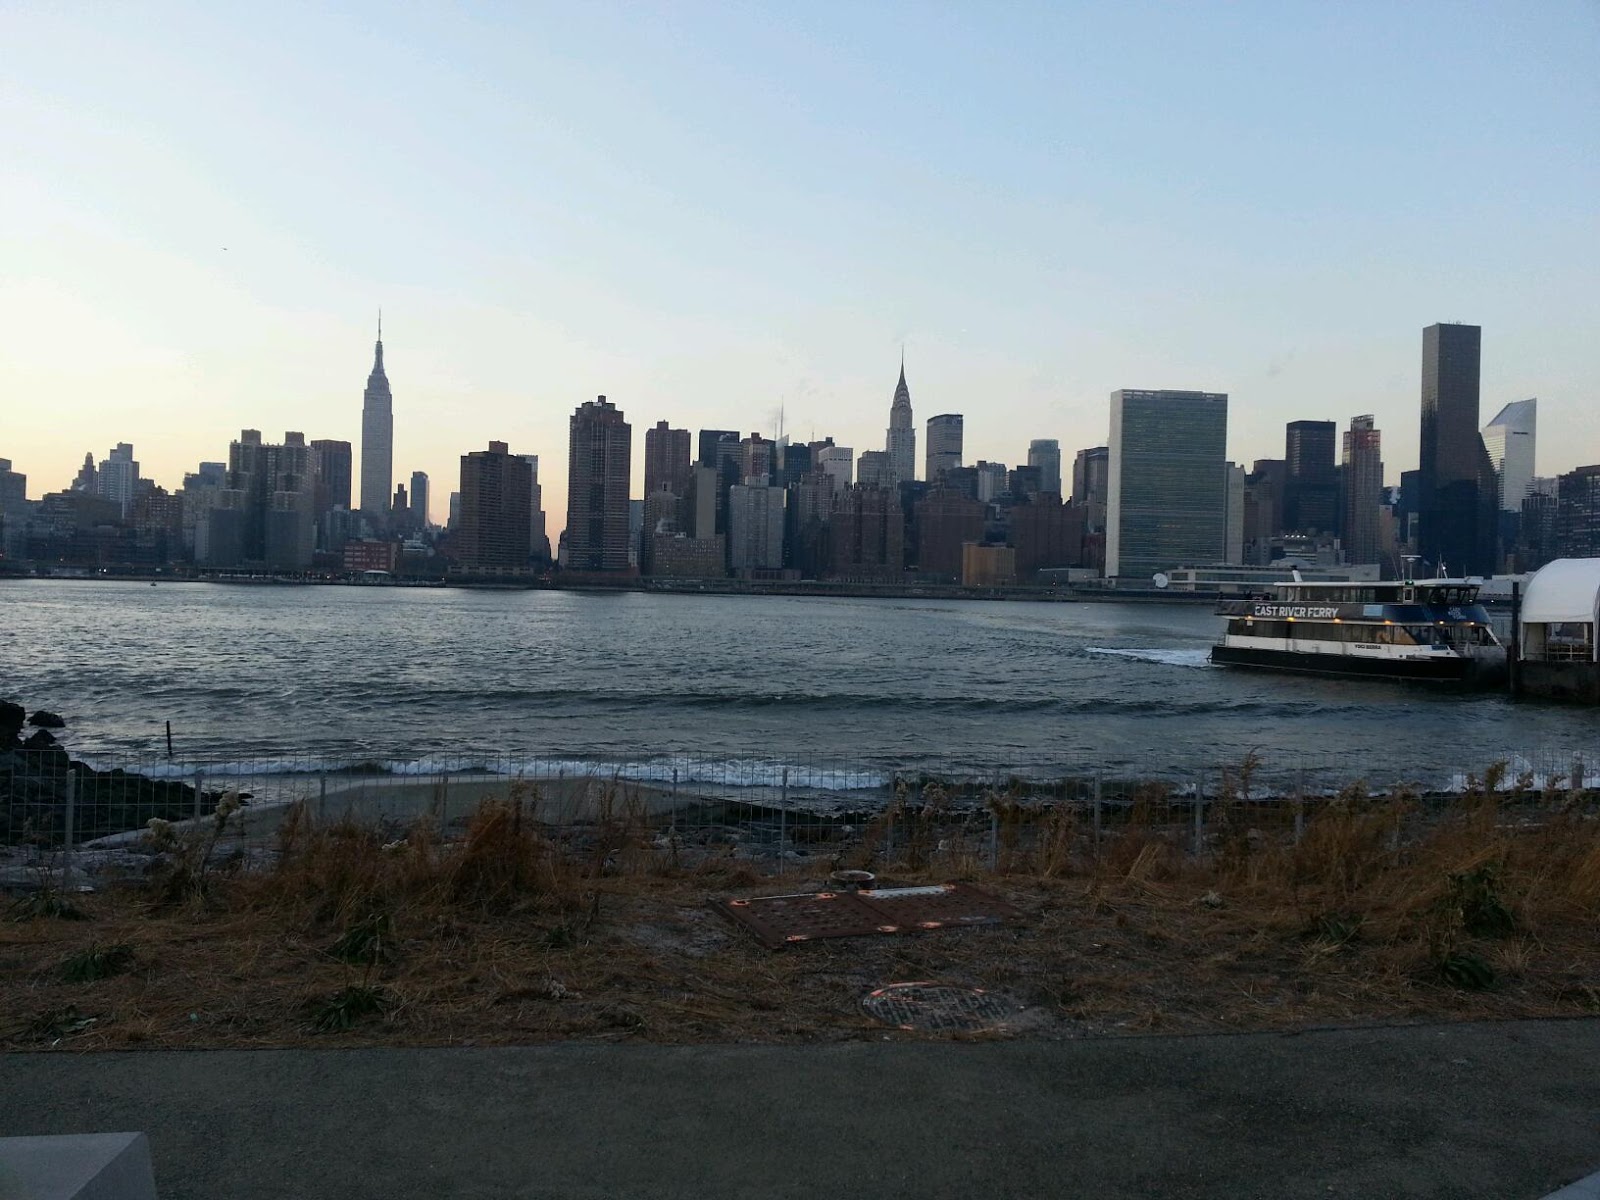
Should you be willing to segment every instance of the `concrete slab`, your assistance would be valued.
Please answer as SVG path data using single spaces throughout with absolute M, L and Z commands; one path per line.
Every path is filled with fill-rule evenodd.
M 1575 1182 L 1547 1196 L 1543 1200 L 1600 1200 L 1600 1171 Z
M 440 1196 L 719 1200 L 724 1197 L 1093 1197 L 1097 1200 L 1480 1200 L 1537 1200 L 1600 1163 L 1600 1019 L 1337 1030 L 1258 1035 L 966 1043 L 879 1041 L 824 1045 L 698 1046 L 571 1044 L 539 1047 L 0 1055 L 0 1136 L 139 1123 L 153 1138 L 165 1200 L 342 1200 L 354 1196 L 425 1200 Z
M 157 1200 L 149 1143 L 144 1133 L 99 1133 L 91 1134 L 0 1138 L 0 1200 Z

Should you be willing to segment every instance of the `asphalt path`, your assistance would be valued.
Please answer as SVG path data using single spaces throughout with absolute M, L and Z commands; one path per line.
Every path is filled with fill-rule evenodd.
M 150 1135 L 162 1200 L 489 1197 L 790 1197 L 883 1200 L 900 1197 L 1295 1198 L 1481 1197 L 1534 1200 L 1600 1168 L 1600 1020 L 1322 1030 L 1296 1034 L 969 1043 L 889 1042 L 810 1046 L 563 1045 L 503 1048 L 0 1054 L 0 1136 L 138 1130 Z

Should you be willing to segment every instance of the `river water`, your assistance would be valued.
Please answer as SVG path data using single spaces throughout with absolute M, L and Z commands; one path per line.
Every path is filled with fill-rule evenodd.
M 179 757 L 212 761 L 373 760 L 407 771 L 513 755 L 574 764 L 626 764 L 638 778 L 661 778 L 668 765 L 745 763 L 760 771 L 842 768 L 839 785 L 868 784 L 897 769 L 1060 776 L 1096 771 L 1181 778 L 1256 753 L 1270 776 L 1305 770 L 1437 783 L 1501 757 L 1559 770 L 1576 752 L 1600 762 L 1600 713 L 1485 695 L 1458 695 L 1375 682 L 1338 682 L 1221 670 L 1204 661 L 1221 622 L 1203 605 L 1132 603 L 999 603 L 829 598 L 661 596 L 643 594 L 31 580 L 0 582 L 0 696 L 65 714 L 74 749 L 111 758 L 164 752 L 164 722 L 171 721 Z

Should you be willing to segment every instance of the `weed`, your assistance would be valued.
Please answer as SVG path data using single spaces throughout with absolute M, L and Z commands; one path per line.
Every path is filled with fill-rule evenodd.
M 1437 972 L 1445 982 L 1461 990 L 1481 991 L 1492 987 L 1496 977 L 1493 969 L 1482 957 L 1470 952 L 1457 951 L 1442 956 L 1436 963 Z
M 1501 899 L 1499 892 L 1500 867 L 1494 863 L 1485 863 L 1470 871 L 1450 874 L 1447 902 L 1458 915 L 1462 927 L 1470 936 L 1499 937 L 1508 935 L 1517 929 L 1516 919 Z
M 97 1023 L 99 1017 L 83 1015 L 73 1004 L 42 1012 L 25 1023 L 18 1032 L 20 1040 L 55 1044 L 69 1037 L 87 1032 Z
M 40 918 L 75 921 L 84 921 L 88 916 L 54 889 L 43 889 L 15 901 L 6 912 L 10 920 L 18 923 Z
M 384 1015 L 396 1006 L 396 999 L 387 989 L 363 983 L 347 986 L 332 995 L 312 1004 L 312 1026 L 319 1032 L 336 1032 L 346 1030 L 365 1017 Z
M 1341 911 L 1322 913 L 1314 919 L 1306 932 L 1306 936 L 1334 947 L 1341 947 L 1351 944 L 1359 938 L 1364 919 L 1360 914 Z
M 62 963 L 62 976 L 68 983 L 88 983 L 122 974 L 131 968 L 135 957 L 133 949 L 128 943 L 99 944 L 95 943 L 72 955 Z
M 391 918 L 385 910 L 372 910 L 347 928 L 331 946 L 329 952 L 332 956 L 350 964 L 372 967 L 391 961 L 393 956 L 392 944 L 393 940 Z

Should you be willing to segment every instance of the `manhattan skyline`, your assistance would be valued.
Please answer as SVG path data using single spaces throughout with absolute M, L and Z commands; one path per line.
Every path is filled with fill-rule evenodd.
M 497 439 L 544 459 L 552 530 L 564 524 L 566 421 L 575 404 L 607 393 L 635 425 L 772 431 L 781 404 L 792 436 L 829 435 L 860 450 L 880 445 L 902 341 L 917 414 L 966 413 L 965 458 L 1020 463 L 1034 438 L 1058 438 L 1066 455 L 1107 440 L 1107 397 L 1118 388 L 1198 388 L 1231 396 L 1228 457 L 1242 463 L 1279 454 L 1285 421 L 1376 415 L 1390 481 L 1417 459 L 1417 328 L 1453 319 L 1483 326 L 1482 417 L 1529 395 L 1541 398 L 1540 475 L 1598 460 L 1595 195 L 1600 195 L 1596 10 L 1576 4 L 1538 8 L 1008 10 L 604 11 L 419 16 L 367 8 L 269 18 L 163 9 L 87 16 L 23 5 L 0 15 L 0 37 L 19 52 L 1 85 L 11 186 L 0 196 L 3 439 L 36 495 L 67 484 L 86 450 L 132 441 L 148 475 L 172 486 L 248 426 L 360 443 L 360 390 L 380 304 L 395 408 L 394 479 L 432 475 L 436 518 L 463 454 Z

